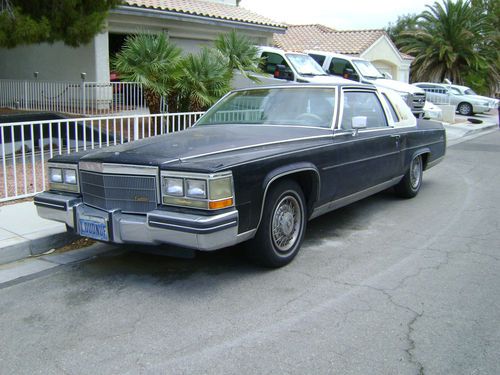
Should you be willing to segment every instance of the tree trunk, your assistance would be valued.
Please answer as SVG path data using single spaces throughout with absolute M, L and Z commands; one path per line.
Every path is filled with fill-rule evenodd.
M 148 107 L 151 114 L 156 114 L 160 113 L 160 104 L 161 98 L 159 94 L 155 92 L 150 89 L 146 88 L 144 92 L 146 103 Z

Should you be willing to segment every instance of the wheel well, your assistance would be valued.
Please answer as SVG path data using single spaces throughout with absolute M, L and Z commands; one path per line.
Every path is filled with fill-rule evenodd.
M 423 169 L 424 171 L 427 167 L 428 159 L 430 154 L 431 153 L 427 152 L 420 155 L 422 157 Z
M 301 188 L 305 198 L 308 212 L 308 217 L 312 212 L 314 204 L 318 198 L 319 191 L 318 190 L 319 185 L 318 176 L 314 171 L 310 170 L 300 171 L 289 174 L 284 175 L 271 182 L 269 189 L 276 183 L 285 179 L 291 179 L 297 182 Z

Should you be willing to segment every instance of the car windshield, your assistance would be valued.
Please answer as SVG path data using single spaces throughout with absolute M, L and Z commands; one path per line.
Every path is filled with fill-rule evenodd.
M 365 78 L 384 78 L 384 77 L 371 62 L 364 60 L 353 60 L 353 62 L 356 67 L 361 73 Z
M 308 55 L 301 54 L 287 53 L 286 55 L 293 66 L 298 73 L 302 75 L 314 75 L 312 76 L 321 75 L 328 75 L 317 62 L 313 58 Z
M 197 122 L 196 126 L 230 124 L 305 126 L 311 127 L 330 128 L 332 123 L 336 90 L 332 88 L 307 88 L 301 87 L 291 88 L 268 88 L 239 91 L 232 93 L 213 107 Z
M 465 95 L 477 95 L 477 93 L 476 93 L 471 89 L 467 89 L 464 91 Z

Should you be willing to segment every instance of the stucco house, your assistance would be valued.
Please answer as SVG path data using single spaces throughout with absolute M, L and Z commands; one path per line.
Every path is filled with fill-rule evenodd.
M 307 50 L 314 50 L 345 54 L 362 58 L 370 61 L 382 72 L 386 72 L 392 75 L 393 79 L 408 83 L 410 67 L 413 57 L 399 52 L 397 48 L 384 30 L 349 30 L 339 31 L 323 25 L 315 24 L 310 25 L 287 25 L 286 33 L 274 34 L 274 44 L 278 47 L 287 50 L 301 52 Z
M 211 44 L 217 35 L 234 29 L 244 34 L 257 44 L 271 44 L 274 33 L 285 33 L 285 26 L 260 15 L 237 6 L 238 0 L 125 0 L 122 5 L 110 11 L 106 26 L 103 32 L 95 36 L 91 43 L 77 48 L 68 47 L 61 43 L 20 46 L 12 49 L 0 49 L 0 79 L 31 80 L 36 76 L 37 80 L 52 81 L 80 81 L 83 72 L 86 81 L 108 82 L 110 75 L 110 57 L 120 49 L 126 35 L 143 31 L 162 31 L 168 34 L 171 40 L 187 52 L 192 52 L 207 44 Z

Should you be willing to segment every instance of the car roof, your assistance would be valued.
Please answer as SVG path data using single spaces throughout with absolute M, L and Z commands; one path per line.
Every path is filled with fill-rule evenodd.
M 302 55 L 306 55 L 308 54 L 296 51 L 287 51 L 276 47 L 264 46 L 257 46 L 258 50 L 261 52 L 272 52 L 285 54 L 288 53 L 293 53 Z
M 365 60 L 365 59 L 355 56 L 337 53 L 329 52 L 325 51 L 313 50 L 306 50 L 305 53 L 310 54 L 318 54 L 326 56 L 342 58 L 352 60 L 354 59 Z
M 242 91 L 263 89 L 276 88 L 292 88 L 290 89 L 299 88 L 337 88 L 360 89 L 366 89 L 376 91 L 377 87 L 371 84 L 366 84 L 354 82 L 345 82 L 347 83 L 339 82 L 333 83 L 322 83 L 318 84 L 312 83 L 295 83 L 291 84 L 281 83 L 271 84 L 259 86 L 254 86 L 246 88 L 242 88 L 233 90 L 234 91 Z

